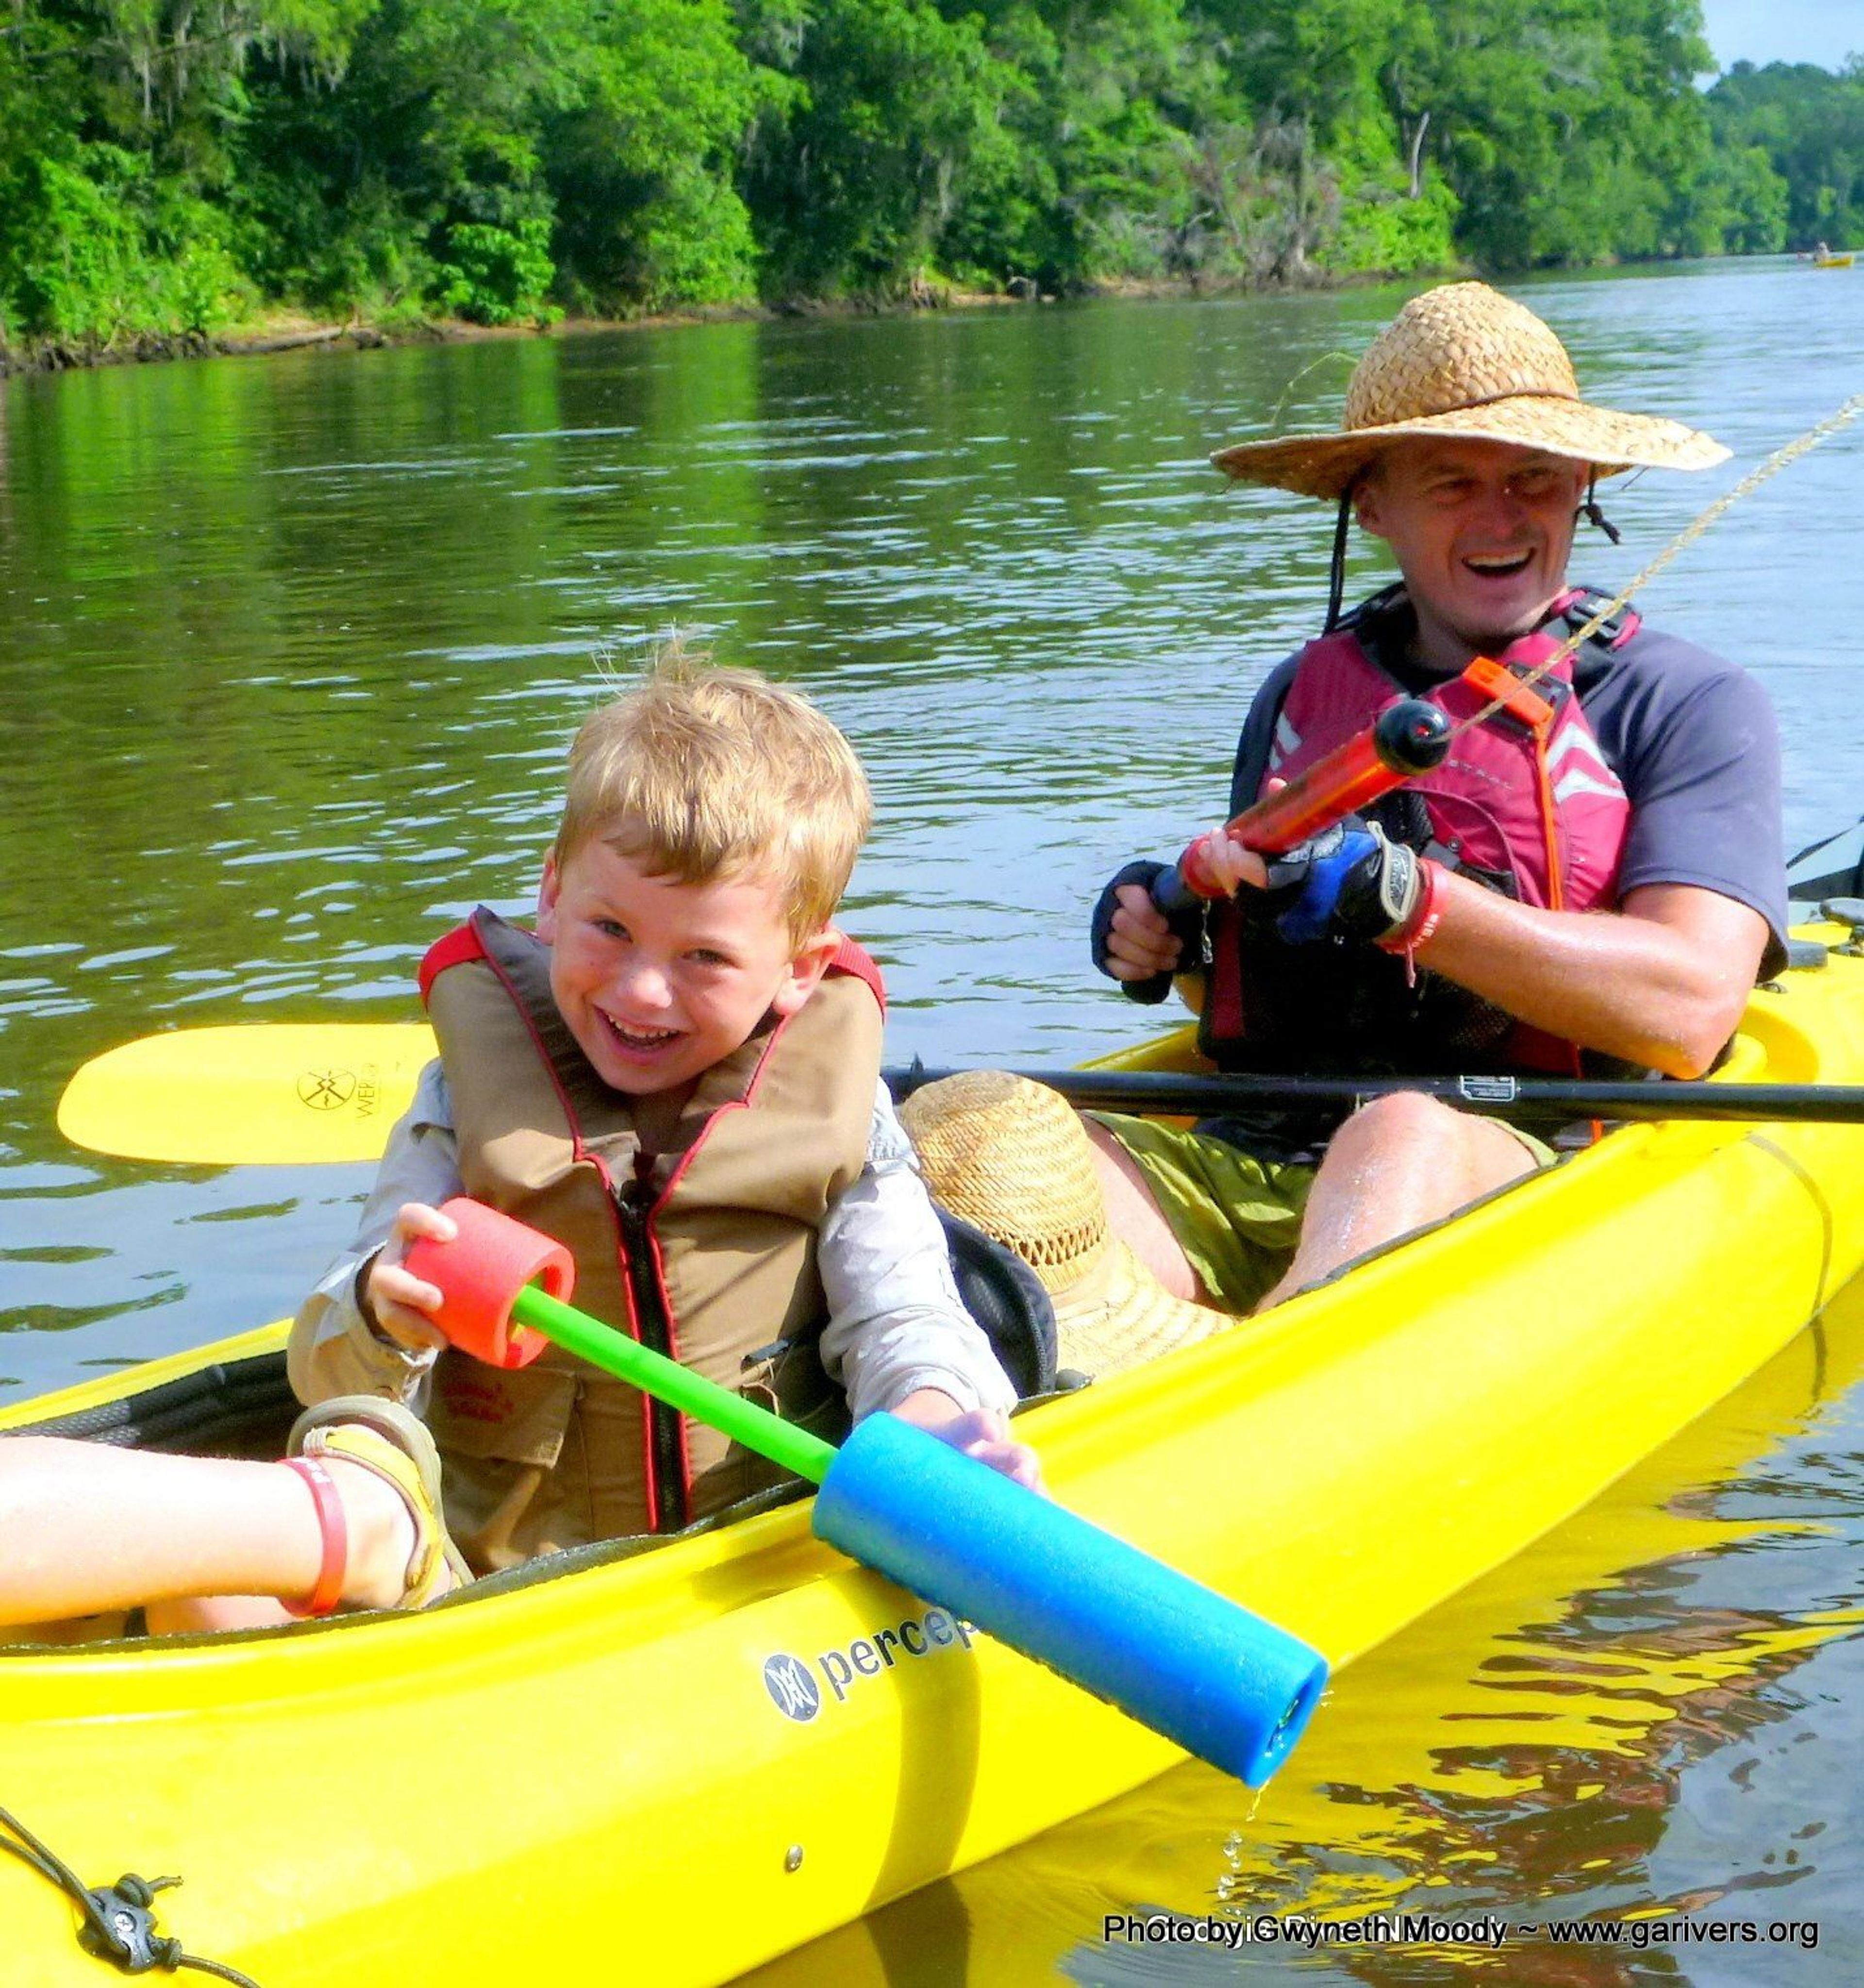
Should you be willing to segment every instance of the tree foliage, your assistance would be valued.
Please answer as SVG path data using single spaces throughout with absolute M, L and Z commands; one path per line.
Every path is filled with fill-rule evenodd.
M 1864 218 L 1864 73 L 1739 67 L 1705 96 L 1699 0 L 14 0 L 0 18 L 0 340 L 86 350 L 204 332 L 272 305 L 375 318 L 447 312 L 492 323 L 756 301 L 920 296 L 947 282 L 1052 293 L 1121 281 L 1266 284 L 1466 265 L 1499 270 L 1852 239 Z
M 1730 191 L 1729 205 L 1741 210 L 1736 245 L 1750 250 L 1808 249 L 1822 240 L 1832 246 L 1864 247 L 1864 57 L 1855 56 L 1843 72 L 1836 74 L 1810 65 L 1738 63 L 1715 85 L 1708 98 L 1720 151 L 1734 185 L 1753 189 L 1744 200 L 1737 189 Z

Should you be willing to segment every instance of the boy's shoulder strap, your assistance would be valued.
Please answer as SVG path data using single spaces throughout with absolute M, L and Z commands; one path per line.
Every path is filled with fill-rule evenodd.
M 433 944 L 423 957 L 418 971 L 419 992 L 424 1002 L 429 995 L 433 984 L 441 974 L 455 965 L 485 958 L 485 949 L 479 935 L 470 921 L 457 927 Z
M 465 921 L 432 945 L 424 956 L 418 970 L 419 992 L 424 1002 L 428 999 L 434 982 L 447 969 L 459 964 L 486 960 L 488 955 L 480 921 L 493 915 L 481 906 Z
M 845 934 L 837 934 L 839 943 L 826 969 L 828 973 L 850 975 L 858 978 L 866 984 L 884 1013 L 887 1001 L 880 968 L 865 949 Z

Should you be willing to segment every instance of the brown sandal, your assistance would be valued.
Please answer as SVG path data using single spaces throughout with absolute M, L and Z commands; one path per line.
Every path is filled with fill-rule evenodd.
M 474 1577 L 447 1532 L 441 1509 L 440 1462 L 431 1435 L 420 1421 L 404 1406 L 377 1396 L 351 1395 L 332 1398 L 305 1412 L 292 1430 L 285 1462 L 305 1479 L 316 1502 L 324 1550 L 317 1582 L 306 1601 L 283 1604 L 293 1615 L 317 1616 L 331 1614 L 340 1603 L 348 1550 L 347 1526 L 340 1499 L 320 1459 L 333 1456 L 368 1470 L 394 1489 L 409 1513 L 416 1536 L 397 1608 L 420 1608 Z

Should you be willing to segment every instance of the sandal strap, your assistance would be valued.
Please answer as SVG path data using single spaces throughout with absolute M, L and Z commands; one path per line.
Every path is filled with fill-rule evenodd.
M 312 1456 L 295 1456 L 283 1459 L 285 1466 L 297 1473 L 308 1486 L 315 1504 L 322 1543 L 322 1560 L 316 1581 L 307 1600 L 299 1604 L 280 1598 L 281 1604 L 289 1614 L 302 1619 L 326 1617 L 334 1612 L 341 1600 L 347 1557 L 347 1526 L 343 1506 L 336 1486 L 324 1465 Z

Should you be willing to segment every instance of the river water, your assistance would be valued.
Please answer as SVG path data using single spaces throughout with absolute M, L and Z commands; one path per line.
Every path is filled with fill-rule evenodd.
M 1335 419 L 1348 362 L 1403 297 L 1380 289 L 1343 295 L 750 325 L 107 370 L 0 386 L 0 1400 L 204 1339 L 287 1310 L 343 1236 L 368 1169 L 140 1165 L 78 1152 L 53 1128 L 64 1079 L 104 1048 L 153 1030 L 213 1022 L 404 1018 L 424 945 L 474 901 L 523 913 L 550 825 L 562 748 L 580 714 L 674 626 L 816 696 L 855 739 L 875 779 L 880 820 L 844 915 L 887 967 L 894 1059 L 1067 1062 L 1147 1030 L 1086 967 L 1085 911 L 1101 877 L 1132 853 L 1167 853 L 1220 809 L 1235 729 L 1252 685 L 1315 622 L 1324 595 L 1327 518 L 1296 499 L 1225 489 L 1203 458 L 1226 438 Z M 1764 1376 L 1581 1518 L 1346 1675 L 1296 1763 L 1258 1802 L 1197 1767 L 770 1970 L 769 1980 L 1371 1980 L 1810 1982 L 1859 1978 L 1857 1642 L 1864 1304 L 1855 1294 Z M 1596 398 L 1706 425 L 1736 451 L 1725 470 L 1607 486 L 1623 546 L 1583 545 L 1575 574 L 1608 588 L 1629 578 L 1715 494 L 1857 389 L 1864 279 L 1775 260 L 1526 284 Z M 1847 433 L 1752 495 L 1651 586 L 1646 610 L 1755 669 L 1781 714 L 1793 844 L 1864 813 L 1864 740 L 1852 702 L 1864 443 Z M 1679 1904 L 1731 1923 L 1818 1922 L 1818 1942 L 1599 1949 L 1243 1950 L 1102 1941 L 1104 1912 L 1396 1910 L 1542 1919 Z M 1358 548 L 1352 577 L 1366 591 L 1383 577 L 1374 548 Z

